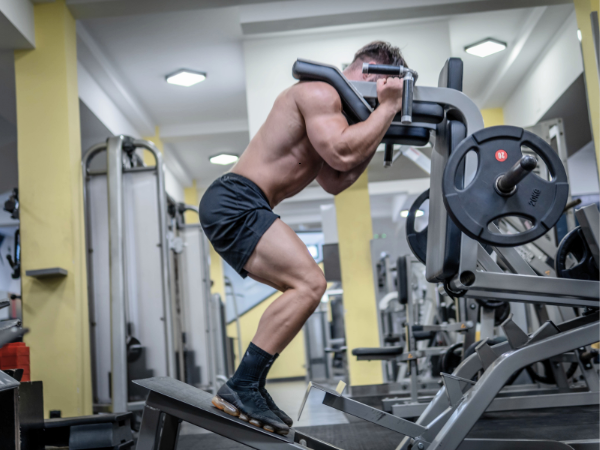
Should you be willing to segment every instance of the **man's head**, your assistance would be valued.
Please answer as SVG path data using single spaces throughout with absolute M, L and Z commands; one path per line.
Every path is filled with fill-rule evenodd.
M 379 78 L 385 77 L 384 75 L 364 74 L 362 72 L 363 63 L 376 64 L 392 65 L 396 66 L 400 65 L 409 67 L 403 57 L 399 48 L 391 45 L 389 42 L 379 41 L 375 41 L 366 45 L 357 51 L 351 64 L 345 69 L 344 74 L 349 80 L 364 81 L 375 81 Z

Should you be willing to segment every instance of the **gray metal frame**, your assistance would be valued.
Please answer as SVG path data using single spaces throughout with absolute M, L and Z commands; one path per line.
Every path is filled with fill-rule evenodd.
M 483 443 L 492 449 L 519 448 L 531 450 L 570 449 L 578 448 L 552 441 L 494 440 L 473 440 L 464 438 L 514 372 L 541 359 L 547 359 L 595 342 L 598 334 L 598 313 L 591 316 L 579 318 L 557 327 L 549 322 L 534 335 L 528 336 L 516 328 L 510 319 L 503 325 L 510 341 L 490 348 L 485 342 L 477 347 L 477 352 L 461 364 L 454 375 L 443 374 L 444 385 L 416 423 L 397 417 L 343 396 L 342 389 L 334 390 L 310 383 L 303 404 L 314 388 L 324 392 L 323 404 L 384 427 L 405 436 L 396 450 L 422 449 L 449 450 L 480 448 Z M 137 448 L 152 450 L 175 450 L 180 420 L 186 421 L 256 449 L 276 449 L 293 448 L 334 449 L 335 447 L 292 430 L 289 436 L 285 437 L 264 431 L 214 408 L 210 401 L 212 395 L 169 378 L 154 378 L 135 382 L 150 390 L 144 411 Z M 472 375 L 485 368 L 477 383 L 459 375 Z
M 90 219 L 87 207 L 88 201 L 86 185 L 89 176 L 106 174 L 108 195 L 110 290 L 111 318 L 111 409 L 113 413 L 139 409 L 144 406 L 138 402 L 128 402 L 127 375 L 127 350 L 126 343 L 127 335 L 125 311 L 125 265 L 123 247 L 123 194 L 122 177 L 124 172 L 153 171 L 157 176 L 157 184 L 161 257 L 161 267 L 164 327 L 167 360 L 166 362 L 167 374 L 175 376 L 175 362 L 169 280 L 168 253 L 168 246 L 166 230 L 166 196 L 162 155 L 151 142 L 143 140 L 133 140 L 134 147 L 148 149 L 155 159 L 156 167 L 123 169 L 123 153 L 122 149 L 125 136 L 109 137 L 106 142 L 94 145 L 85 154 L 82 159 L 84 202 L 86 213 L 86 246 L 88 250 L 87 266 L 88 276 L 88 298 L 93 303 L 93 269 L 90 257 Z M 107 151 L 107 172 L 89 171 L 89 163 L 101 151 Z M 91 361 L 94 368 L 95 361 Z M 92 335 L 92 346 L 94 340 Z
M 204 321 L 205 349 L 192 349 L 196 351 L 201 350 L 206 352 L 208 356 L 206 359 L 207 365 L 206 370 L 209 378 L 208 383 L 203 384 L 203 388 L 216 392 L 219 386 L 218 381 L 219 376 L 224 377 L 224 373 L 218 373 L 218 366 L 225 366 L 224 362 L 220 364 L 217 361 L 217 352 L 214 347 L 221 348 L 226 344 L 215 345 L 220 329 L 213 318 L 216 313 L 212 307 L 215 300 L 210 291 L 210 277 L 208 263 L 208 247 L 204 233 L 199 223 L 189 224 L 185 224 L 180 214 L 177 210 L 174 226 L 178 232 L 188 230 L 196 230 L 200 233 L 199 246 L 201 278 L 202 280 L 202 290 Z M 186 309 L 186 299 L 180 298 L 182 311 L 180 319 L 181 323 L 181 330 L 189 335 L 189 330 L 187 330 L 184 323 L 183 316 L 189 313 Z M 184 364 L 183 357 L 183 352 L 186 347 L 182 342 L 180 346 L 181 350 L 180 365 L 180 373 L 183 373 L 182 369 Z M 199 214 L 198 208 L 190 205 L 184 205 L 183 212 L 190 211 Z M 179 289 L 180 295 L 182 298 L 185 294 L 181 279 L 175 281 L 180 283 Z M 181 259 L 181 255 L 176 253 L 175 257 Z M 185 380 L 185 375 L 181 377 Z

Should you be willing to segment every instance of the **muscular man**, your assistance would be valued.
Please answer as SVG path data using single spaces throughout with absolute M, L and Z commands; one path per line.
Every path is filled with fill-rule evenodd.
M 267 308 L 260 321 L 258 329 L 233 377 L 222 386 L 212 401 L 216 407 L 273 432 L 286 435 L 293 422 L 274 402 L 265 389 L 267 373 L 280 352 L 289 344 L 318 305 L 326 289 L 326 283 L 323 273 L 295 232 L 275 215 L 271 209 L 285 199 L 294 196 L 315 179 L 328 193 L 336 195 L 352 185 L 365 170 L 397 112 L 401 109 L 402 79 L 362 74 L 362 63 L 398 65 L 406 65 L 399 49 L 385 42 L 376 41 L 367 45 L 357 52 L 352 63 L 343 73 L 348 80 L 376 81 L 379 105 L 366 121 L 350 126 L 342 112 L 342 102 L 336 90 L 325 82 L 300 82 L 279 94 L 267 119 L 231 171 L 218 179 L 208 188 L 201 201 L 200 216 L 202 227 L 217 252 L 243 277 L 249 276 L 284 293 Z

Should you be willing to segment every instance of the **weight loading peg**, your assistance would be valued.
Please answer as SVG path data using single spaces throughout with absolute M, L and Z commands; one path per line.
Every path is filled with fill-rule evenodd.
M 534 170 L 537 165 L 537 159 L 529 155 L 524 155 L 516 164 L 511 167 L 507 173 L 499 177 L 496 182 L 496 190 L 502 195 L 511 195 L 516 191 L 518 183 L 522 181 L 529 173 Z

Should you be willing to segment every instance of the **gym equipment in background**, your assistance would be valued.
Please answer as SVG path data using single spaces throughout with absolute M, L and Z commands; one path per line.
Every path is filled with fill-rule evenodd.
M 132 383 L 133 379 L 150 376 L 170 376 L 216 392 L 219 386 L 218 374 L 224 375 L 224 352 L 219 351 L 218 339 L 222 339 L 222 303 L 211 296 L 208 269 L 208 247 L 200 225 L 185 224 L 183 217 L 185 211 L 198 211 L 195 207 L 183 206 L 169 198 L 165 190 L 162 155 L 151 142 L 118 135 L 91 147 L 82 159 L 88 264 L 88 292 L 90 308 L 94 412 L 127 412 L 141 409 L 146 392 Z M 152 156 L 154 165 L 145 165 L 141 155 L 144 150 Z

